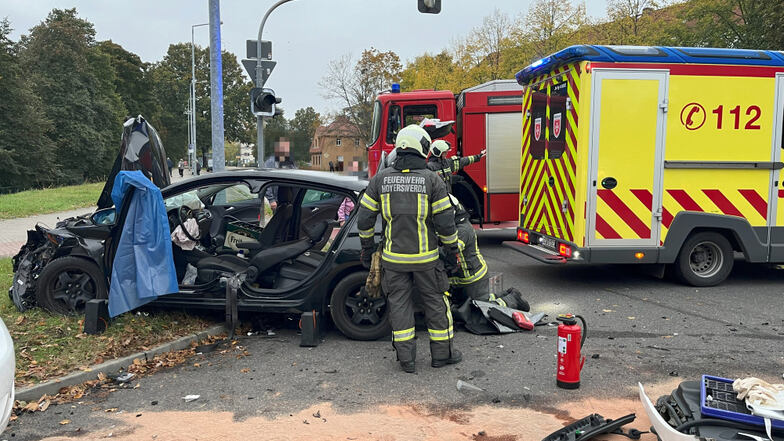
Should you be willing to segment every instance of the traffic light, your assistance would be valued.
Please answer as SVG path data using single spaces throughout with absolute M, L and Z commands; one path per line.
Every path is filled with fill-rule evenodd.
M 251 106 L 251 112 L 256 116 L 262 116 L 273 117 L 276 113 L 276 104 L 281 103 L 281 98 L 275 96 L 275 92 L 271 89 L 267 88 L 252 88 L 250 92 Z
M 422 13 L 439 14 L 441 10 L 441 0 L 418 0 L 418 10 Z

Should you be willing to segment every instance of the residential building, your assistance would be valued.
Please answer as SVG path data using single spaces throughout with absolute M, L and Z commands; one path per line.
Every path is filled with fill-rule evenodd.
M 311 163 L 311 168 L 315 170 L 332 171 L 347 175 L 364 175 L 367 171 L 367 159 L 366 140 L 361 138 L 358 130 L 344 117 L 338 117 L 331 124 L 318 127 L 315 132 L 313 142 L 310 149 Z

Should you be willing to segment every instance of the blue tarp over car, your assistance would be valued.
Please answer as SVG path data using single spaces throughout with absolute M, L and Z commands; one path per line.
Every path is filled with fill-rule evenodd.
M 173 258 L 169 226 L 165 207 L 159 188 L 139 171 L 120 171 L 115 179 L 111 194 L 111 198 L 118 210 L 129 190 L 133 188 L 132 198 L 125 219 L 112 268 L 108 310 L 111 317 L 139 307 L 154 300 L 159 296 L 178 292 L 178 286 Z

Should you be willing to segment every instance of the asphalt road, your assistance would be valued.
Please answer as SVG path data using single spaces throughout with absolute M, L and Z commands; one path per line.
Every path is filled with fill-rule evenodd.
M 576 391 L 559 390 L 555 385 L 556 327 L 537 327 L 535 332 L 498 336 L 477 336 L 459 331 L 455 343 L 464 353 L 464 363 L 437 370 L 430 368 L 426 331 L 418 330 L 418 375 L 400 373 L 389 341 L 357 342 L 347 340 L 334 330 L 327 333 L 318 348 L 300 348 L 293 324 L 271 336 L 243 337 L 240 342 L 250 355 L 238 358 L 236 352 L 200 354 L 183 366 L 140 379 L 139 387 L 87 398 L 82 404 L 51 406 L 46 412 L 20 416 L 0 439 L 29 440 L 58 435 L 76 436 L 122 430 L 123 425 L 103 410 L 112 408 L 150 418 L 163 411 L 228 411 L 238 421 L 257 416 L 285 418 L 319 403 L 330 403 L 337 412 L 352 413 L 378 405 L 418 403 L 433 408 L 467 409 L 477 405 L 538 409 L 545 412 L 565 402 L 588 398 L 603 400 L 634 397 L 635 383 L 658 384 L 680 379 L 694 379 L 704 373 L 730 377 L 756 376 L 781 383 L 784 366 L 784 294 L 781 282 L 784 270 L 738 262 L 729 280 L 719 287 L 697 289 L 650 277 L 637 267 L 573 265 L 546 266 L 499 245 L 511 237 L 508 232 L 488 232 L 480 234 L 480 246 L 492 271 L 503 273 L 505 287 L 516 286 L 522 291 L 535 311 L 544 311 L 553 319 L 557 313 L 575 312 L 586 317 L 589 330 L 584 352 L 588 357 L 582 376 L 582 387 Z M 460 378 L 485 390 L 485 394 L 465 394 L 454 387 Z M 191 393 L 201 396 L 197 401 L 186 403 L 180 398 Z M 67 418 L 71 424 L 58 424 Z M 600 410 L 585 409 L 585 414 Z

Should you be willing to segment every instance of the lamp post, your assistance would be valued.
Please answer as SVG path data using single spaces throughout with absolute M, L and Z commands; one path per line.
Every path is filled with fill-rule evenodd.
M 256 77 L 255 79 L 256 87 L 263 87 L 264 85 L 262 61 L 262 37 L 263 29 L 269 15 L 279 6 L 293 0 L 279 0 L 268 9 L 263 18 L 260 24 L 257 40 L 257 54 Z M 264 122 L 262 116 L 257 116 L 257 143 L 258 159 L 257 163 L 259 168 L 263 167 L 264 163 L 264 145 L 263 134 Z
M 190 118 L 189 127 L 190 141 L 188 149 L 189 149 L 189 158 L 192 175 L 196 175 L 196 165 L 195 161 L 197 160 L 196 143 L 196 88 L 195 65 L 195 28 L 198 27 L 208 26 L 210 23 L 203 23 L 201 24 L 196 24 L 191 26 L 192 30 L 192 43 L 191 47 L 192 57 L 192 76 L 190 88 Z

